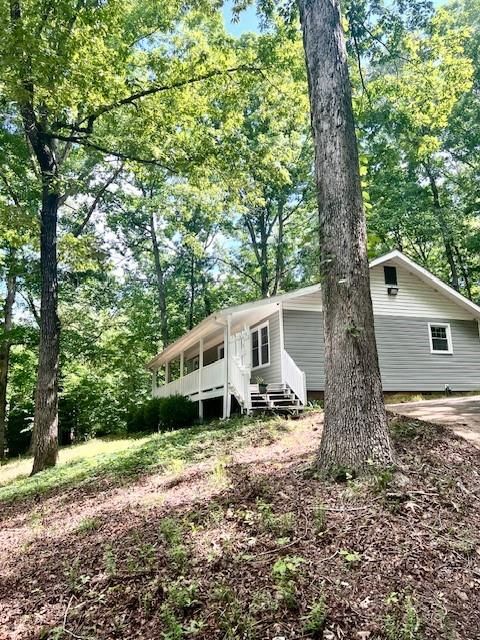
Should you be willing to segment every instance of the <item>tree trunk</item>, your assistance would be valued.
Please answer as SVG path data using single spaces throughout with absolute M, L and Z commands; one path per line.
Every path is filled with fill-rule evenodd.
M 278 204 L 278 231 L 276 247 L 275 262 L 275 275 L 274 286 L 272 290 L 272 295 L 276 295 L 282 287 L 282 283 L 285 265 L 284 252 L 284 201 Z
M 190 297 L 189 306 L 188 325 L 188 329 L 191 330 L 194 325 L 194 317 L 195 293 L 195 259 L 193 251 L 191 255 L 190 268 Z
M 155 221 L 153 213 L 150 218 L 150 223 L 152 247 L 154 256 L 158 301 L 158 307 L 160 319 L 162 345 L 163 349 L 169 344 L 169 338 L 167 312 L 165 288 L 164 273 L 161 262 L 160 253 L 156 231 Z
M 13 306 L 15 301 L 16 289 L 16 277 L 13 254 L 11 257 L 11 262 L 6 281 L 6 296 L 4 306 L 3 335 L 0 345 L 0 460 L 3 460 L 5 456 L 5 435 L 6 421 L 7 389 L 10 353 L 11 342 L 9 334 L 12 328 L 13 318 Z
M 363 473 L 372 465 L 388 465 L 392 463 L 392 450 L 390 444 L 376 347 L 366 248 L 366 229 L 361 190 L 359 168 L 345 40 L 341 25 L 339 0 L 299 0 L 305 54 L 308 74 L 312 125 L 315 147 L 315 162 L 321 243 L 321 263 L 325 342 L 325 421 L 317 463 L 318 469 L 327 474 L 340 467 Z
M 33 436 L 33 445 L 34 461 L 32 475 L 56 464 L 58 449 L 58 378 L 60 326 L 57 310 L 58 295 L 57 274 L 57 219 L 59 196 L 52 187 L 52 177 L 43 175 L 40 248 L 41 276 L 41 300 L 39 357 Z
M 445 250 L 445 255 L 450 271 L 451 277 L 450 281 L 451 285 L 456 291 L 460 291 L 459 277 L 454 255 L 454 249 L 449 228 L 442 209 L 440 198 L 435 176 L 427 165 L 426 170 L 430 185 L 433 201 L 433 205 L 440 228 Z

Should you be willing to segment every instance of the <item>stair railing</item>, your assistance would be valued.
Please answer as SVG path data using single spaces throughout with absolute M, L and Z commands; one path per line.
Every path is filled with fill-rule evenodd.
M 228 360 L 229 372 L 228 379 L 234 393 L 243 409 L 247 412 L 251 409 L 250 384 L 250 370 L 240 364 L 238 357 L 233 356 Z
M 292 358 L 284 348 L 282 351 L 282 370 L 285 384 L 288 385 L 298 398 L 303 406 L 305 405 L 307 400 L 306 383 L 306 379 L 305 372 L 300 369 Z

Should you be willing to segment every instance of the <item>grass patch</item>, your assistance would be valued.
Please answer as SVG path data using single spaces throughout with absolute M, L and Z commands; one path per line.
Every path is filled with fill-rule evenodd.
M 31 477 L 27 475 L 31 470 L 32 458 L 26 458 L 9 462 L 0 469 L 0 502 L 8 502 L 84 483 L 97 483 L 102 477 L 117 480 L 159 470 L 169 471 L 173 468 L 183 467 L 186 463 L 199 461 L 215 455 L 226 455 L 230 449 L 243 444 L 260 445 L 289 428 L 285 421 L 275 418 L 267 420 L 237 417 L 226 421 L 215 421 L 210 424 L 136 438 L 96 439 L 61 450 L 57 466 Z
M 435 392 L 424 392 L 398 393 L 388 392 L 384 394 L 385 404 L 397 404 L 438 399 L 446 399 L 454 397 L 464 397 L 480 395 L 480 390 L 473 391 L 453 392 L 447 396 L 443 391 Z

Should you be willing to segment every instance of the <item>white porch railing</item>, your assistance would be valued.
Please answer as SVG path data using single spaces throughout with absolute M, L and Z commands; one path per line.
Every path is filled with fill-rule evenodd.
M 249 411 L 251 405 L 250 394 L 250 369 L 242 366 L 237 357 L 231 357 L 229 364 L 229 384 L 233 393 L 236 397 L 244 411 Z
M 305 372 L 300 369 L 285 349 L 282 349 L 282 368 L 284 380 L 284 383 L 289 386 L 299 399 L 304 406 L 307 400 L 306 383 L 306 379 Z
M 222 387 L 225 381 L 225 360 L 221 359 L 200 369 L 196 370 L 165 385 L 156 388 L 154 391 L 154 397 L 166 397 L 172 395 L 178 394 L 190 397 L 194 396 L 202 392 Z

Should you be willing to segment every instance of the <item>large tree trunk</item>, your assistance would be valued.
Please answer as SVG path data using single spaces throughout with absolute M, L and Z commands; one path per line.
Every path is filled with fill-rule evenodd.
M 57 310 L 58 295 L 57 272 L 57 220 L 59 196 L 52 187 L 52 177 L 44 175 L 42 199 L 40 248 L 41 260 L 41 300 L 39 357 L 33 437 L 33 445 L 34 461 L 32 475 L 56 464 L 58 449 L 58 378 L 60 326 Z
M 315 147 L 315 160 L 321 244 L 321 263 L 325 342 L 325 423 L 317 463 L 320 470 L 328 473 L 340 467 L 360 472 L 367 470 L 370 465 L 389 465 L 392 461 L 392 451 L 389 439 L 375 339 L 373 312 L 370 292 L 365 223 L 345 40 L 341 25 L 339 0 L 299 0 L 310 95 L 312 125 Z
M 164 274 L 161 261 L 160 252 L 156 230 L 155 219 L 152 213 L 150 220 L 150 225 L 152 246 L 154 257 L 158 302 L 158 307 L 160 319 L 160 324 L 162 344 L 163 349 L 168 345 L 169 341 L 167 310 L 165 289 Z
M 11 262 L 6 280 L 6 296 L 4 306 L 3 335 L 0 344 L 0 460 L 3 460 L 5 456 L 5 437 L 6 417 L 7 395 L 7 389 L 11 342 L 9 334 L 12 328 L 13 318 L 13 308 L 15 300 L 16 290 L 16 276 L 13 256 L 11 256 Z

